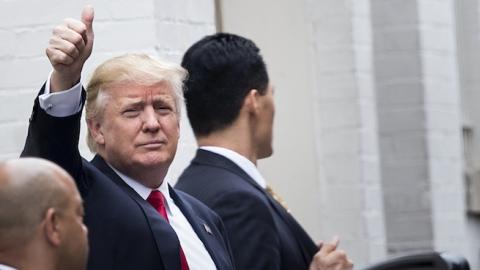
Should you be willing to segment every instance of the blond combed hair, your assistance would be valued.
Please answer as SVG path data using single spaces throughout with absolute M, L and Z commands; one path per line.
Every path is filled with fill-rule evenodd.
M 162 82 L 166 83 L 173 89 L 177 116 L 180 117 L 181 105 L 183 102 L 183 82 L 188 72 L 178 64 L 157 60 L 145 54 L 132 53 L 128 53 L 123 55 L 112 58 L 104 62 L 96 68 L 87 86 L 86 115 L 86 120 L 96 119 L 100 120 L 103 116 L 103 112 L 109 96 L 104 92 L 110 86 L 123 83 L 132 83 L 140 85 L 149 86 Z M 88 130 L 87 139 L 87 143 L 90 150 L 93 154 L 97 152 L 97 145 L 92 136 L 90 130 Z

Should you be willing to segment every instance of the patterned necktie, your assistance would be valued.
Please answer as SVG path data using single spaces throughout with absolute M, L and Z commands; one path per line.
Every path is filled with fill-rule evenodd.
M 267 184 L 266 189 L 265 189 L 267 193 L 271 195 L 277 202 L 285 208 L 287 212 L 290 212 L 286 203 L 273 189 L 270 184 Z
M 169 222 L 165 205 L 165 198 L 161 192 L 157 190 L 152 190 L 152 191 L 147 199 L 147 200 L 157 211 L 167 222 Z M 180 247 L 180 252 L 179 250 L 180 255 L 181 269 L 184 270 L 189 270 L 188 264 L 185 255 L 181 246 Z

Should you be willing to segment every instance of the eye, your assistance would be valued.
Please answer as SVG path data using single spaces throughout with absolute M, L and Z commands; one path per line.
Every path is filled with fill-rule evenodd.
M 140 113 L 139 109 L 135 108 L 127 108 L 129 109 L 125 109 L 122 113 L 122 115 L 129 118 L 138 116 Z
M 159 105 L 155 105 L 154 109 L 156 109 L 154 110 L 160 113 L 167 113 L 172 111 L 172 107 L 166 104 L 157 104 Z

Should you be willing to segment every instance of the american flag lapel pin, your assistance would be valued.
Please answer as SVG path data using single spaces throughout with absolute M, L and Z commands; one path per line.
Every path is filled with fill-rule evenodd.
M 205 230 L 208 234 L 212 235 L 212 232 L 209 226 L 205 223 L 203 225 Z

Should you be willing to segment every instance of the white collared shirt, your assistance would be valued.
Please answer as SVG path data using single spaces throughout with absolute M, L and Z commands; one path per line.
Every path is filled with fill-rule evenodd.
M 44 93 L 39 96 L 39 103 L 40 107 L 44 110 L 50 115 L 56 117 L 63 117 L 72 115 L 80 111 L 82 107 L 81 98 L 82 87 L 80 82 L 75 85 L 71 88 L 64 91 L 59 92 L 51 93 L 50 88 L 50 81 L 52 73 L 51 71 L 45 85 Z
M 166 207 L 168 219 L 170 224 L 176 233 L 178 237 L 186 258 L 190 270 L 203 270 L 216 269 L 216 266 L 202 241 L 199 238 L 186 218 L 170 196 L 168 184 L 165 179 L 158 189 L 164 196 L 166 200 Z M 39 101 L 40 107 L 46 111 L 50 115 L 57 117 L 63 117 L 75 114 L 82 108 L 81 99 L 81 83 L 77 84 L 68 90 L 54 93 L 50 93 L 50 86 L 51 72 L 45 87 L 45 93 L 39 96 Z M 152 190 L 129 177 L 121 173 L 117 170 L 110 166 L 122 179 L 144 199 L 146 200 Z M 8 268 L 4 270 L 12 270 Z
M 0 270 L 17 270 L 17 269 L 10 266 L 5 265 L 1 263 L 0 264 Z
M 265 180 L 258 170 L 254 163 L 245 157 L 232 150 L 223 147 L 213 146 L 201 146 L 200 149 L 206 150 L 221 155 L 235 163 L 238 166 L 247 173 L 250 177 L 254 179 L 256 183 L 266 190 L 267 185 Z
M 188 263 L 189 269 L 193 270 L 196 269 L 202 270 L 213 269 L 217 269 L 213 261 L 203 243 L 199 238 L 186 218 L 170 196 L 169 186 L 165 178 L 161 185 L 156 190 L 160 191 L 165 198 L 168 219 L 170 224 L 177 234 Z M 121 178 L 126 183 L 133 189 L 146 201 L 152 190 L 139 182 L 129 177 L 110 166 Z

